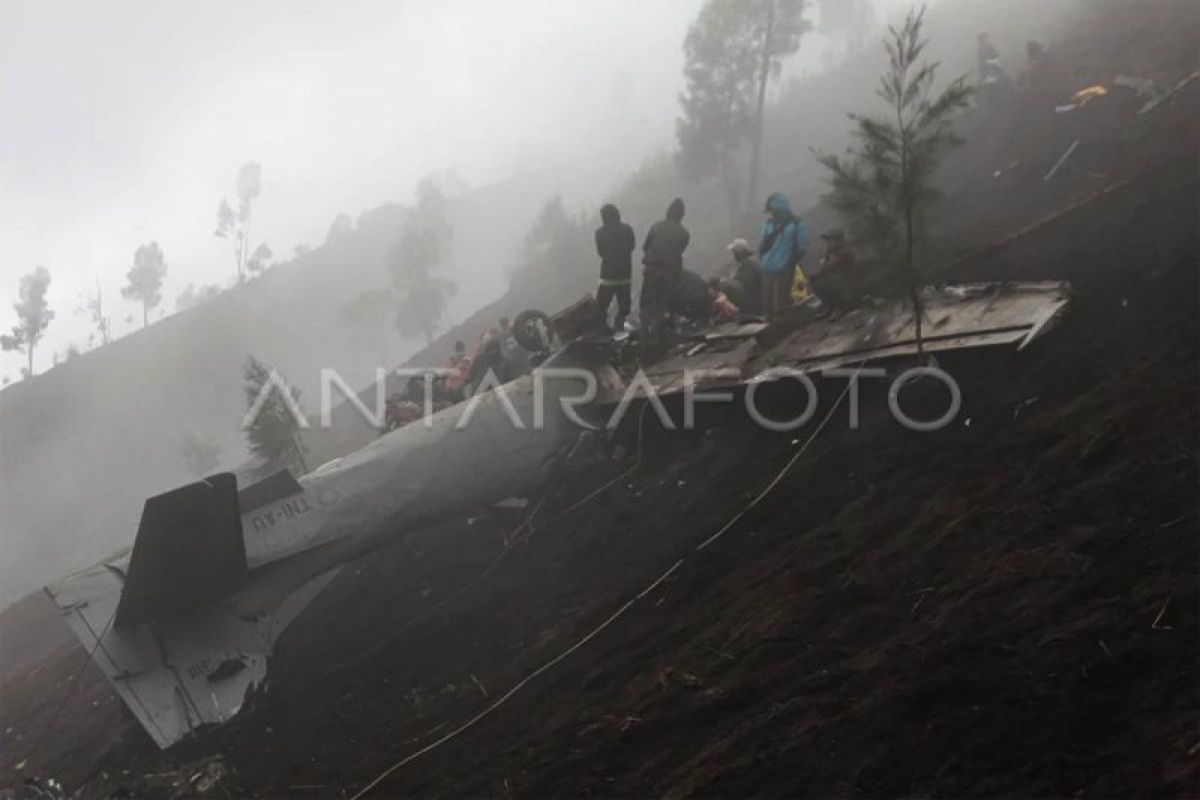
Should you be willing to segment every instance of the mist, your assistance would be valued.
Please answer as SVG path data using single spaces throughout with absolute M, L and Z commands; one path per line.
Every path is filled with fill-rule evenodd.
M 442 328 L 473 338 L 495 320 L 472 317 L 491 302 L 514 314 L 524 304 L 562 302 L 588 289 L 591 278 L 565 284 L 560 295 L 509 291 L 523 241 L 545 203 L 556 195 L 587 229 L 600 203 L 616 198 L 640 236 L 674 194 L 688 197 L 695 239 L 690 262 L 706 274 L 724 263 L 730 231 L 713 188 L 685 180 L 673 166 L 685 34 L 700 8 L 700 0 L 488 3 L 444 3 L 231 3 L 9 4 L 0 13 L 2 101 L 10 123 L 0 135 L 0 265 L 0 326 L 7 330 L 20 276 L 40 263 L 53 275 L 46 301 L 56 314 L 34 354 L 35 381 L 20 381 L 23 354 L 1 353 L 4 473 L 0 494 L 8 553 L 0 580 L 6 601 L 130 543 L 143 499 L 193 478 L 178 455 L 182 441 L 195 435 L 220 449 L 220 468 L 237 468 L 247 457 L 239 430 L 241 363 L 252 354 L 279 368 L 310 399 L 318 396 L 317 369 L 332 366 L 354 386 L 367 386 L 377 367 L 410 357 L 426 344 L 389 328 L 372 348 L 347 333 L 339 313 L 357 294 L 387 285 L 384 263 L 421 177 L 443 177 L 454 238 L 440 273 L 457 285 Z M 872 102 L 879 30 L 870 28 L 856 57 L 846 62 L 847 42 L 816 28 L 770 87 L 763 186 L 788 192 L 802 208 L 817 204 L 825 187 L 809 148 L 837 151 L 846 143 L 846 112 Z M 955 74 L 972 70 L 975 29 L 988 29 L 1013 57 L 1027 36 L 1048 36 L 1076 4 L 1021 3 L 1021 15 L 985 2 L 935 3 L 930 24 L 937 54 Z M 234 287 L 237 274 L 229 240 L 213 236 L 218 204 L 235 195 L 238 168 L 251 160 L 262 166 L 262 192 L 255 202 L 251 245 L 269 244 L 275 265 L 259 278 L 193 311 L 177 312 L 176 300 L 188 286 Z M 167 265 L 161 300 L 143 329 L 140 304 L 120 294 L 138 246 L 159 242 Z M 102 348 L 81 305 L 98 290 L 103 297 L 115 341 Z M 871 6 L 871 24 L 894 20 L 908 5 L 882 1 Z M 571 258 L 571 274 L 592 275 L 590 243 Z M 345 242 L 329 239 L 331 225 L 344 213 L 355 235 Z

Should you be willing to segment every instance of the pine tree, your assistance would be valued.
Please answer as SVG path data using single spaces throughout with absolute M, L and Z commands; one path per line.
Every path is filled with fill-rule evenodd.
M 884 266 L 899 265 L 914 312 L 918 351 L 923 354 L 923 310 L 920 293 L 921 278 L 914 259 L 924 237 L 921 216 L 937 197 L 932 178 L 947 151 L 962 142 L 953 129 L 953 117 L 968 104 L 972 91 L 963 75 L 937 95 L 932 90 L 939 63 L 922 60 L 928 41 L 921 35 L 925 9 L 910 10 L 901 29 L 890 26 L 884 46 L 889 58 L 889 70 L 882 76 L 877 94 L 887 105 L 887 116 L 849 115 L 855 124 L 853 135 L 857 143 L 843 156 L 819 154 L 817 159 L 828 169 L 831 189 L 827 198 L 847 219 L 856 244 Z
M 305 450 L 300 434 L 302 422 L 299 413 L 299 391 L 291 387 L 282 376 L 251 355 L 244 365 L 244 389 L 248 411 L 243 423 L 248 448 L 262 463 L 262 471 L 268 472 L 281 468 L 287 468 L 300 474 L 306 473 Z
M 245 270 L 249 256 L 249 248 L 253 205 L 261 193 L 262 185 L 262 166 L 256 162 L 248 162 L 239 169 L 236 188 L 238 199 L 237 211 L 223 198 L 218 209 L 216 235 L 221 238 L 229 238 L 233 245 L 238 282 L 244 280 Z

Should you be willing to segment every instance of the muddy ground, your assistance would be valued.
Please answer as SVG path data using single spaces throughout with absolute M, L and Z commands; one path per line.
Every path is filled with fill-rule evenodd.
M 374 787 L 372 796 L 1196 796 L 1200 791 L 1197 463 L 1200 399 L 1198 392 L 1197 93 L 1194 88 L 1152 121 L 1136 118 L 1123 98 L 1090 111 L 1088 158 L 1107 166 L 1066 175 L 1051 191 L 1033 167 L 995 185 L 983 158 L 962 161 L 956 277 L 1071 279 L 1074 306 L 1058 328 L 1023 353 L 983 351 L 940 358 L 961 386 L 964 406 L 953 424 L 938 433 L 913 433 L 890 419 L 879 383 L 863 390 L 861 427 L 849 429 L 842 381 L 821 382 L 822 409 L 808 426 L 790 435 L 760 431 L 738 410 L 709 412 L 700 432 L 662 432 L 650 415 L 623 428 L 617 450 L 585 447 L 527 512 L 495 513 L 428 531 L 346 569 L 280 642 L 271 691 L 242 720 L 159 754 L 36 597 L 5 615 L 3 637 L 27 655 L 3 666 L 0 786 L 33 774 L 54 776 L 88 796 L 181 795 L 207 759 L 221 763 L 212 796 L 346 797 L 410 756 Z M 918 386 L 905 395 L 914 414 L 938 415 L 946 399 L 936 387 Z M 696 548 L 736 516 L 803 449 L 775 489 L 702 551 Z M 1060 152 L 1057 131 L 1025 150 L 1052 164 Z M 979 249 L 1053 215 L 1017 240 L 980 256 Z M 775 409 L 793 408 L 797 399 L 780 386 L 768 400 Z M 1058 212 L 1106 187 L 1110 190 L 1067 214 Z

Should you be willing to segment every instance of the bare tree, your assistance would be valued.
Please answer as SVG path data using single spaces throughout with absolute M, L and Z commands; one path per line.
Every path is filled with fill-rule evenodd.
M 248 162 L 239 169 L 237 184 L 238 207 L 236 211 L 223 198 L 218 209 L 216 236 L 229 239 L 233 243 L 238 282 L 244 280 L 245 267 L 249 256 L 252 211 L 255 200 L 260 196 L 262 185 L 262 168 L 258 162 Z
M 83 305 L 78 309 L 78 313 L 86 313 L 90 318 L 92 324 L 100 338 L 101 345 L 107 345 L 111 340 L 110 318 L 104 312 L 102 289 L 97 279 L 95 294 L 82 296 Z
M 19 301 L 13 305 L 18 315 L 18 324 L 12 328 L 10 335 L 0 335 L 0 347 L 5 351 L 15 351 L 25 353 L 27 357 L 26 377 L 32 377 L 34 351 L 45 330 L 54 317 L 54 313 L 48 306 L 46 295 L 51 278 L 50 273 L 42 266 L 20 278 Z
M 890 27 L 884 45 L 889 58 L 889 70 L 882 76 L 877 94 L 887 105 L 887 116 L 849 115 L 856 125 L 853 134 L 858 144 L 843 156 L 818 154 L 819 161 L 829 170 L 831 190 L 826 198 L 847 217 L 856 240 L 884 265 L 898 262 L 914 311 L 918 351 L 923 354 L 923 310 L 920 293 L 920 277 L 915 262 L 916 251 L 923 239 L 923 228 L 917 221 L 937 196 L 932 182 L 938 164 L 948 150 L 962 141 L 953 131 L 953 116 L 968 104 L 972 90 L 962 75 L 938 95 L 932 91 L 938 65 L 921 59 L 928 41 L 921 34 L 925 7 L 910 11 L 901 28 Z
M 765 102 L 768 82 L 780 74 L 783 60 L 798 51 L 802 35 L 812 27 L 804 18 L 805 0 L 757 0 L 752 4 L 757 19 L 754 27 L 758 50 L 757 67 L 757 93 L 752 132 L 751 159 L 749 171 L 749 186 L 747 202 L 752 204 L 758 201 L 761 153 L 765 124 Z

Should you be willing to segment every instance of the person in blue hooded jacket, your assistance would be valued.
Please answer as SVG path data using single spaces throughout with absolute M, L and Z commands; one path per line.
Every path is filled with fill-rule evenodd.
M 769 322 L 780 312 L 792 304 L 791 292 L 796 270 L 807 251 L 809 238 L 807 229 L 802 220 L 793 213 L 788 199 L 782 193 L 772 193 L 767 200 L 764 211 L 768 216 L 763 226 L 759 248 L 759 258 L 763 271 L 763 310 Z

